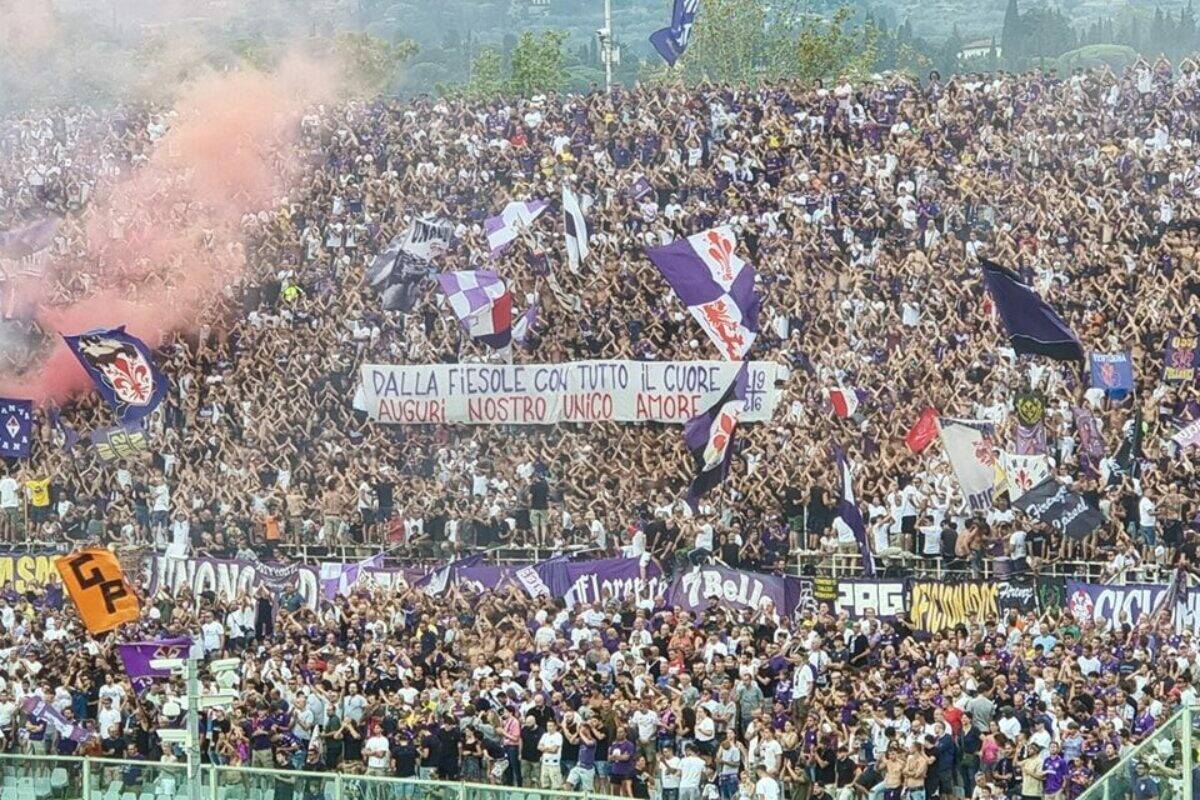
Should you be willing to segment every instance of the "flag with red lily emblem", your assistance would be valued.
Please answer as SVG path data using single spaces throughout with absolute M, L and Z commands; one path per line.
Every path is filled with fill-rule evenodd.
M 748 361 L 743 363 L 733 381 L 715 404 L 685 424 L 684 433 L 685 442 L 694 459 L 696 474 L 685 499 L 693 509 L 697 508 L 699 499 L 725 480 L 734 451 L 734 436 L 741 414 L 744 410 L 748 383 Z
M 156 367 L 149 347 L 141 340 L 130 334 L 122 326 L 114 329 L 96 330 L 72 336 L 64 336 L 65 343 L 82 365 L 101 395 L 115 410 L 123 425 L 132 425 L 148 415 L 164 400 L 168 388 L 166 378 Z
M 646 249 L 647 255 L 727 360 L 740 361 L 745 357 L 757 335 L 760 299 L 754 285 L 756 272 L 736 254 L 736 238 L 729 226 L 721 226 L 678 240 L 668 245 Z

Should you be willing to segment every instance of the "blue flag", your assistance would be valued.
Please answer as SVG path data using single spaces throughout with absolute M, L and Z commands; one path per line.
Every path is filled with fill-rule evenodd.
M 93 331 L 64 338 L 68 347 L 80 362 L 102 396 L 115 410 L 123 425 L 135 424 L 151 413 L 163 400 L 167 391 L 167 378 L 156 368 L 150 350 L 144 342 L 126 332 L 123 326 L 115 329 Z
M 11 458 L 24 458 L 29 457 L 32 445 L 32 401 L 0 398 L 0 456 Z
M 673 12 L 670 26 L 653 32 L 650 36 L 651 43 L 668 65 L 674 66 L 686 49 L 700 0 L 674 0 Z
M 1134 382 L 1133 375 L 1133 366 L 1129 353 L 1116 353 L 1112 354 L 1090 353 L 1092 387 L 1103 389 L 1109 395 L 1120 397 L 1132 391 Z
M 1056 312 L 1029 286 L 1023 283 L 1014 271 L 987 260 L 982 260 L 985 282 L 1007 331 L 1014 350 L 1019 354 L 1041 354 L 1057 360 L 1084 360 L 1083 348 L 1079 339 Z
M 731 384 L 713 406 L 687 422 L 684 428 L 685 443 L 693 458 L 696 473 L 685 499 L 693 509 L 697 508 L 699 499 L 725 480 L 734 453 L 733 438 L 742 412 L 745 408 L 746 394 L 748 383 L 748 362 L 743 361 L 742 365 Z

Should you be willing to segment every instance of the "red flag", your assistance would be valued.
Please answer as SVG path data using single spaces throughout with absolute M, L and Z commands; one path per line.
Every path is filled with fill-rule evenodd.
M 926 407 L 917 420 L 905 436 L 905 442 L 908 448 L 914 453 L 920 453 L 937 437 L 937 411 L 932 407 Z

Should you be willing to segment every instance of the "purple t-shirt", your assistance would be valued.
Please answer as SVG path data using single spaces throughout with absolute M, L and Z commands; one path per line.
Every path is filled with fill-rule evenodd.
M 612 743 L 609 747 L 609 762 L 612 776 L 625 777 L 632 776 L 634 772 L 634 766 L 633 755 L 635 751 L 635 747 L 632 741 L 626 739 Z M 623 755 L 629 757 L 625 760 L 617 760 L 612 757 L 615 755 Z

